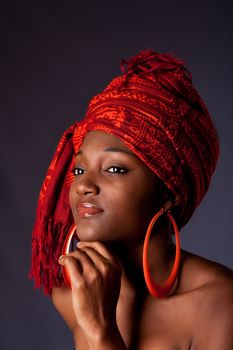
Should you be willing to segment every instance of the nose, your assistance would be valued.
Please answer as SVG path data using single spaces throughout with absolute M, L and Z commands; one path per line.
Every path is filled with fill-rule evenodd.
M 74 180 L 73 185 L 73 189 L 76 193 L 76 194 L 84 196 L 85 195 L 98 195 L 100 191 L 100 188 L 94 178 L 89 175 L 85 174 L 83 174 L 76 180 Z

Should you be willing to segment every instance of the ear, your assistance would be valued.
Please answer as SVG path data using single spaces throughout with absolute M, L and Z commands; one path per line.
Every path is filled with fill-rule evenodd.
M 169 200 L 165 202 L 163 206 L 164 210 L 164 212 L 166 212 L 171 209 L 179 205 L 180 204 L 180 200 L 179 196 L 176 196 L 173 200 Z

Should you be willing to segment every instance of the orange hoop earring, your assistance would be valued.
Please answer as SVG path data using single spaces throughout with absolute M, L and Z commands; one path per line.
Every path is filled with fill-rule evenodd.
M 71 242 L 71 241 L 76 230 L 76 226 L 77 225 L 73 224 L 68 233 L 64 242 L 62 250 L 62 255 L 64 255 L 69 254 L 69 250 Z M 71 282 L 69 274 L 66 268 L 62 264 L 61 268 L 62 270 L 62 274 L 65 282 L 70 289 L 71 289 Z
M 147 230 L 144 243 L 143 250 L 143 269 L 145 281 L 148 289 L 152 296 L 158 298 L 162 298 L 168 295 L 176 281 L 177 276 L 179 268 L 180 260 L 180 244 L 179 231 L 176 223 L 172 215 L 163 208 L 153 217 L 150 223 Z M 149 241 L 153 226 L 159 217 L 165 213 L 166 213 L 172 223 L 174 230 L 176 238 L 176 253 L 173 268 L 169 276 L 163 285 L 156 283 L 152 278 L 149 266 L 148 255 Z

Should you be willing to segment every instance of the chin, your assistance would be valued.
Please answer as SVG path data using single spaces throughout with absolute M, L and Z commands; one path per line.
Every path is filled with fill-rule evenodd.
M 102 232 L 101 228 L 95 227 L 99 225 L 93 225 L 85 223 L 85 224 L 79 222 L 78 224 L 77 222 L 77 234 L 78 238 L 82 241 L 101 241 L 104 239 L 103 234 L 103 230 Z

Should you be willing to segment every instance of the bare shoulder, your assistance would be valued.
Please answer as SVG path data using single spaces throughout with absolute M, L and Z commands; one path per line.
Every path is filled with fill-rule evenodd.
M 197 314 L 198 316 L 204 320 L 207 318 L 222 314 L 225 317 L 231 313 L 233 316 L 233 271 L 227 267 L 217 262 L 212 261 L 186 251 L 182 251 L 183 261 L 181 267 L 180 286 L 180 290 L 185 296 L 186 292 L 192 296 L 196 306 L 198 305 Z
M 205 258 L 189 252 L 182 250 L 183 262 L 181 266 L 181 282 L 183 285 L 183 287 L 190 290 L 198 288 L 209 288 L 214 291 L 228 292 L 232 291 L 233 287 L 233 271 L 229 268 L 219 263 Z
M 194 296 L 196 308 L 194 322 L 195 333 L 193 338 L 193 349 L 210 349 L 217 350 L 221 349 L 228 350 L 233 349 L 233 335 L 232 331 L 233 327 L 233 274 L 232 270 L 221 264 L 188 252 L 184 252 L 184 262 L 182 268 L 182 275 L 181 282 L 189 294 Z

